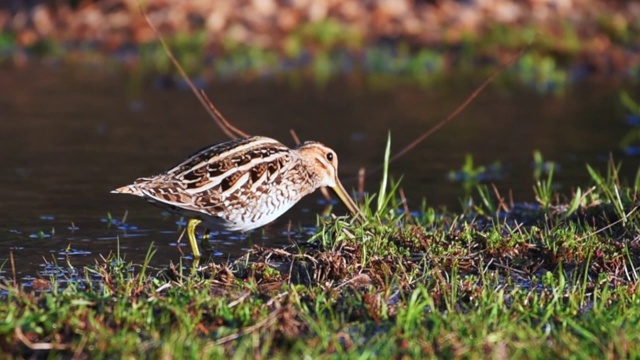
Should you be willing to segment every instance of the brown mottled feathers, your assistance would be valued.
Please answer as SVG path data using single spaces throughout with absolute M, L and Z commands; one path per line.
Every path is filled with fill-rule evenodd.
M 134 190 L 118 192 L 130 192 L 144 197 L 158 205 L 163 205 L 176 212 L 180 209 L 226 219 L 235 222 L 251 222 L 264 214 L 257 213 L 280 207 L 279 202 L 289 202 L 291 196 L 295 196 L 296 200 L 317 188 L 316 177 L 308 171 L 295 151 L 272 139 L 261 137 L 250 137 L 227 142 L 202 149 L 164 173 L 151 177 L 138 179 L 130 187 Z M 288 174 L 287 178 L 282 177 L 283 172 Z M 229 210 L 236 209 L 236 214 Z

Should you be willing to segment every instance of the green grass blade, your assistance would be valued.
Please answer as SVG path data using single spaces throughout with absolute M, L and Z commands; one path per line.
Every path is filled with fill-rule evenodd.
M 377 211 L 380 212 L 383 208 L 385 203 L 387 186 L 388 180 L 388 174 L 390 157 L 391 135 L 389 131 L 385 152 L 383 167 L 383 174 L 380 187 L 379 194 L 377 200 Z

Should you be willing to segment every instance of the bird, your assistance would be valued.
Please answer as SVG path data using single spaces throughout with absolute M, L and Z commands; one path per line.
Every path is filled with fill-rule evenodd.
M 139 196 L 171 213 L 188 218 L 187 232 L 194 258 L 199 259 L 201 254 L 196 242 L 195 229 L 201 222 L 209 228 L 215 228 L 233 231 L 247 231 L 266 225 L 282 215 L 300 200 L 320 187 L 331 187 L 353 216 L 361 214 L 358 207 L 345 190 L 338 177 L 338 158 L 335 151 L 319 142 L 307 141 L 291 148 L 269 137 L 251 136 L 230 140 L 203 148 L 170 169 L 158 175 L 138 178 L 132 184 L 116 188 L 112 193 L 129 194 Z

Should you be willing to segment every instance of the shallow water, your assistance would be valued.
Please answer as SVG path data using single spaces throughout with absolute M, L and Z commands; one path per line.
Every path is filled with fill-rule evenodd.
M 135 197 L 108 193 L 112 189 L 128 183 L 138 177 L 162 172 L 202 146 L 226 140 L 190 92 L 153 83 L 134 86 L 130 77 L 100 69 L 74 69 L 57 66 L 36 66 L 19 69 L 0 68 L 0 219 L 0 262 L 6 261 L 13 252 L 18 279 L 28 281 L 35 276 L 47 276 L 54 264 L 82 266 L 119 249 L 128 261 L 141 262 L 151 245 L 157 250 L 152 264 L 159 267 L 181 260 L 181 251 L 191 254 L 186 240 L 175 246 L 182 229 L 177 219 Z M 639 161 L 620 150 L 620 142 L 632 128 L 624 120 L 625 115 L 618 99 L 619 85 L 598 81 L 578 84 L 561 97 L 539 94 L 527 89 L 512 89 L 493 84 L 459 117 L 390 167 L 394 177 L 403 176 L 402 184 L 412 209 L 417 211 L 424 196 L 430 206 L 458 209 L 463 186 L 446 178 L 449 171 L 460 169 L 467 153 L 473 154 L 477 165 L 486 165 L 498 160 L 502 163 L 496 183 L 505 196 L 511 191 L 516 201 L 533 201 L 532 152 L 538 148 L 547 160 L 557 161 L 562 168 L 554 178 L 567 194 L 571 186 L 588 184 L 585 162 L 602 169 L 610 153 L 624 164 L 623 171 L 628 177 L 634 175 Z M 359 80 L 345 80 L 331 84 L 323 90 L 311 85 L 291 85 L 284 81 L 216 83 L 206 90 L 222 112 L 238 126 L 251 133 L 274 137 L 292 146 L 289 129 L 295 129 L 302 140 L 318 140 L 334 148 L 340 157 L 340 173 L 347 188 L 356 187 L 353 177 L 361 166 L 369 167 L 381 162 L 388 130 L 392 133 L 393 149 L 399 149 L 455 109 L 479 82 L 453 77 L 439 81 L 431 91 L 410 85 L 374 88 Z M 321 195 L 314 193 L 270 226 L 247 234 L 215 234 L 212 243 L 220 259 L 238 255 L 255 244 L 274 247 L 310 238 L 317 215 L 326 205 Z M 377 180 L 375 174 L 367 178 L 367 190 L 376 192 Z M 0 277 L 14 278 L 8 261 L 0 271 Z M 118 221 L 126 216 L 125 224 L 107 222 L 108 212 Z M 345 209 L 339 205 L 336 212 L 344 213 Z

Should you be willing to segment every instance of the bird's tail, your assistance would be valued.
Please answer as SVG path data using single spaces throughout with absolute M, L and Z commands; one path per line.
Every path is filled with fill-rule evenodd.
M 143 194 L 140 189 L 136 184 L 130 184 L 132 185 L 128 185 L 112 190 L 111 193 L 130 194 L 139 196 L 143 196 Z

